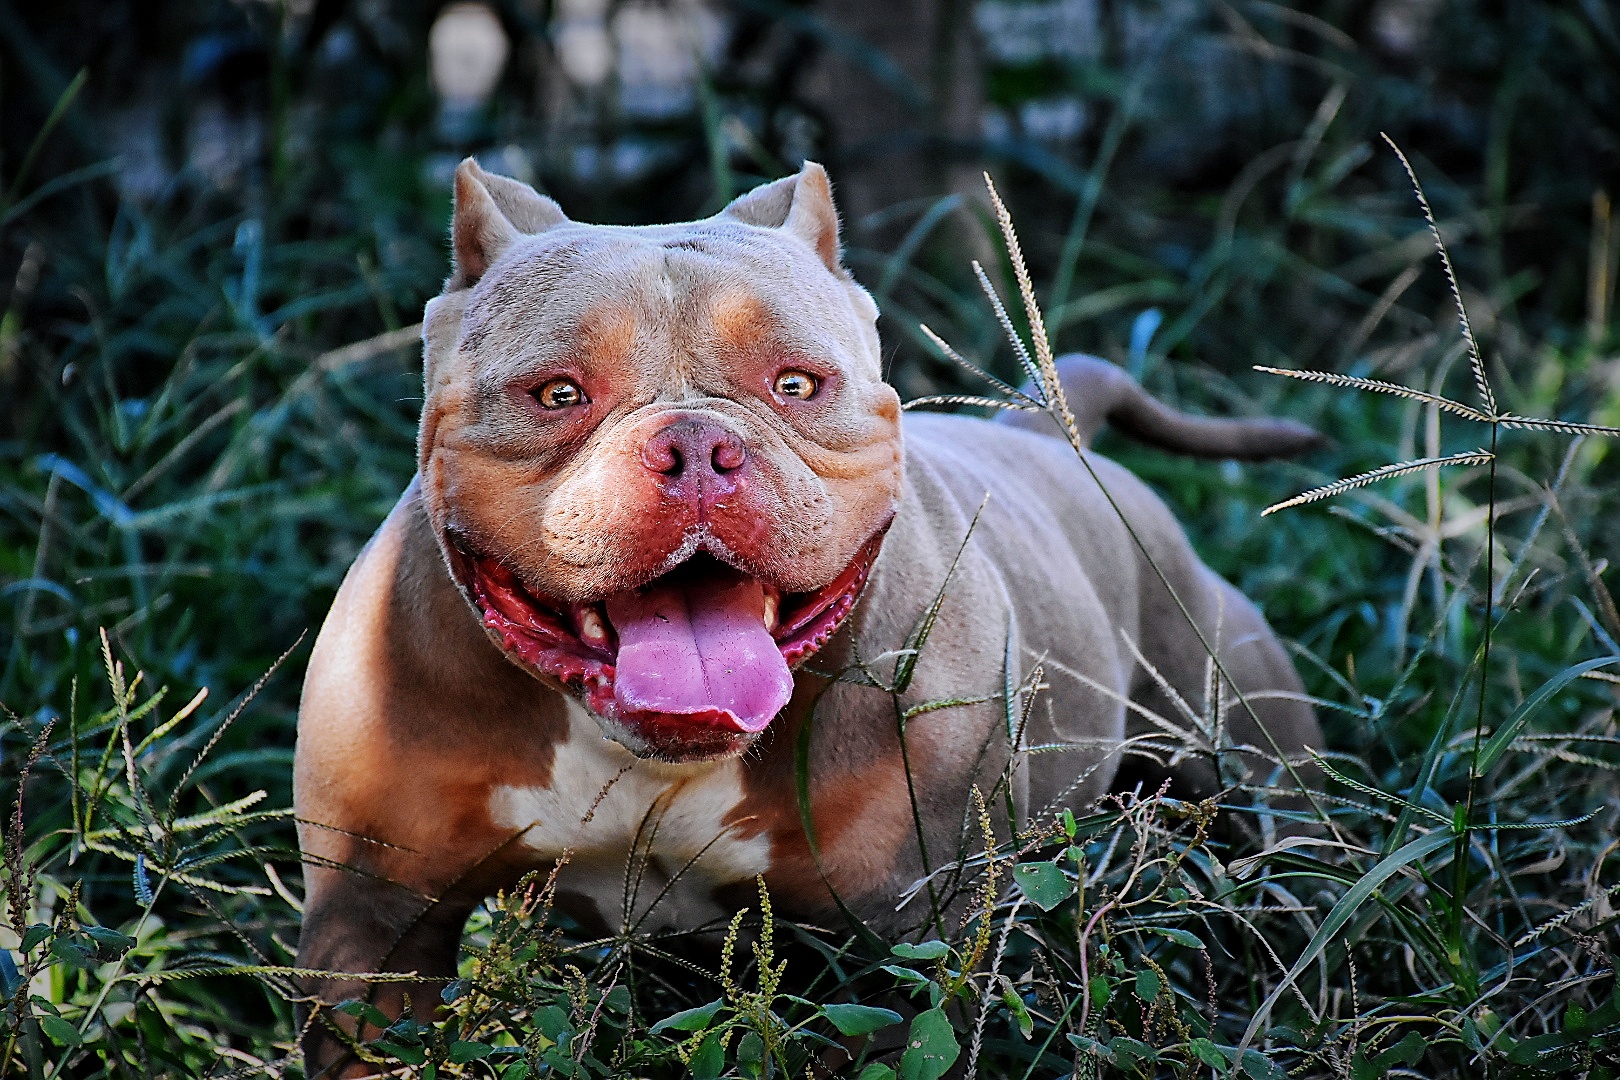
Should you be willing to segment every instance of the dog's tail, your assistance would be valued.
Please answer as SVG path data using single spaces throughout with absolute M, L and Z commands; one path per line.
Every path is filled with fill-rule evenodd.
M 1070 354 L 1057 359 L 1058 377 L 1084 443 L 1088 446 L 1105 423 L 1139 441 L 1169 451 L 1193 456 L 1255 461 L 1298 455 L 1322 444 L 1324 438 L 1313 429 L 1293 421 L 1278 418 L 1226 419 L 1196 416 L 1179 411 L 1153 398 L 1123 369 L 1107 361 L 1083 354 Z M 1043 434 L 1062 435 L 1056 421 L 1044 412 L 1002 410 L 997 420 Z M 1034 394 L 1032 387 L 1026 383 L 1024 392 Z

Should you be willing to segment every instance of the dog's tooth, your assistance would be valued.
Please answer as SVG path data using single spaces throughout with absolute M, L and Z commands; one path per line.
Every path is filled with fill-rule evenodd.
M 773 631 L 777 628 L 779 608 L 779 598 L 773 593 L 767 593 L 764 598 L 763 622 L 767 631 Z
M 586 643 L 595 647 L 605 646 L 608 641 L 606 630 L 602 617 L 594 608 L 587 608 L 580 614 L 580 637 Z

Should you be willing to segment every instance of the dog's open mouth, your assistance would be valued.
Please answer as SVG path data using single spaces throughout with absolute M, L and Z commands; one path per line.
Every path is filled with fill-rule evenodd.
M 872 537 L 835 581 L 811 593 L 787 593 L 701 552 L 644 586 L 588 603 L 565 603 L 529 591 L 501 561 L 450 544 L 455 571 L 479 609 L 485 625 L 513 656 L 577 692 L 632 750 L 642 755 L 686 762 L 729 756 L 747 747 L 787 704 L 793 689 L 792 668 L 820 649 L 848 616 L 864 586 L 883 536 Z

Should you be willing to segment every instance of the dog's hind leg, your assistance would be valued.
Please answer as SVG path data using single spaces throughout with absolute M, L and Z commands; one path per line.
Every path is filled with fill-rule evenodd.
M 1272 808 L 1299 815 L 1313 810 L 1307 791 L 1320 788 L 1321 775 L 1307 753 L 1324 745 L 1317 719 L 1289 657 L 1255 605 L 1212 571 L 1200 566 L 1195 572 L 1203 588 L 1183 580 L 1178 587 L 1203 636 L 1199 639 L 1180 611 L 1161 610 L 1154 621 L 1159 632 L 1143 641 L 1143 653 L 1154 674 L 1140 673 L 1134 697 L 1144 709 L 1190 730 L 1187 751 L 1167 770 L 1138 759 L 1123 767 L 1115 787 L 1153 789 L 1168 778 L 1174 796 L 1200 799 L 1240 786 L 1269 789 L 1264 802 Z M 1139 716 L 1133 719 L 1132 733 L 1158 732 Z M 1301 826 L 1287 820 L 1276 824 L 1280 833 L 1298 832 Z M 1205 644 L 1213 646 L 1220 659 L 1219 670 L 1210 661 Z
M 1210 573 L 1216 585 L 1223 613 L 1220 650 L 1224 667 L 1231 680 L 1222 704 L 1226 744 L 1246 760 L 1234 771 L 1247 774 L 1255 784 L 1274 788 L 1266 801 L 1272 808 L 1300 814 L 1314 810 L 1308 792 L 1322 787 L 1322 773 L 1309 758 L 1309 751 L 1320 751 L 1324 746 L 1321 728 L 1293 663 L 1256 606 L 1229 583 Z M 1285 834 L 1298 831 L 1299 826 L 1285 822 L 1278 823 L 1278 831 Z

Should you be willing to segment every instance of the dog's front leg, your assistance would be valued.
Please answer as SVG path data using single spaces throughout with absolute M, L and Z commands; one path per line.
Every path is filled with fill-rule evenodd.
M 378 1071 L 355 1057 L 349 1043 L 376 1038 L 377 1027 L 328 1007 L 352 999 L 366 1001 L 392 1020 L 403 1014 L 407 997 L 416 1018 L 431 1019 L 446 981 L 454 977 L 463 926 L 477 901 L 468 895 L 432 899 L 411 888 L 350 871 L 324 867 L 308 867 L 306 898 L 298 958 L 299 968 L 335 974 L 309 977 L 302 983 L 311 1000 L 298 1010 L 308 1077 L 361 1077 Z M 343 976 L 380 972 L 416 973 L 420 980 L 368 982 Z

